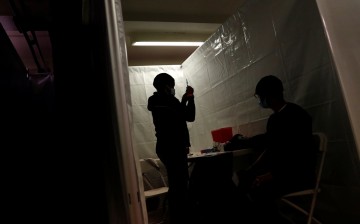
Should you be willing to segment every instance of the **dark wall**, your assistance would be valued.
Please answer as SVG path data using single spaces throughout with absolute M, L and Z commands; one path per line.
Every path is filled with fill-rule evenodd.
M 57 151 L 65 161 L 60 163 L 59 175 L 61 176 L 59 184 L 65 189 L 65 201 L 67 207 L 68 215 L 80 223 L 109 223 L 109 218 L 107 194 L 108 182 L 117 186 L 118 192 L 122 191 L 122 185 L 119 181 L 118 164 L 114 140 L 115 130 L 113 123 L 114 116 L 112 82 L 109 70 L 108 49 L 106 38 L 106 30 L 104 6 L 100 1 L 89 1 L 90 5 L 82 5 L 82 1 L 72 1 L 71 7 L 59 1 L 54 1 L 52 7 L 53 23 L 50 32 L 53 49 L 55 85 L 56 117 L 56 124 L 57 128 L 55 142 Z M 119 193 L 117 196 L 120 202 L 117 208 L 120 217 L 125 217 L 125 205 L 121 203 L 123 195 Z
M 9 196 L 6 202 L 9 213 L 14 223 L 22 221 L 34 221 L 34 223 L 109 223 L 108 190 L 109 182 L 117 188 L 117 209 L 119 216 L 125 218 L 123 223 L 127 223 L 123 185 L 118 170 L 119 163 L 117 159 L 114 136 L 116 130 L 113 125 L 114 118 L 112 82 L 109 70 L 104 5 L 99 1 L 77 1 L 51 1 L 50 8 L 51 21 L 48 25 L 53 51 L 53 62 L 54 68 L 47 84 L 41 87 L 33 85 L 37 83 L 25 81 L 29 86 L 23 96 L 23 102 L 18 101 L 20 108 L 11 107 L 14 101 L 8 100 L 9 104 L 1 106 L 8 108 L 7 113 L 2 113 L 1 120 L 7 120 L 6 125 L 0 125 L 1 131 L 7 133 L 2 139 L 0 151 L 7 152 L 3 158 L 7 161 L 5 169 L 7 174 L 2 180 L 6 188 L 3 192 Z M 87 6 L 83 7 L 82 2 L 89 2 Z

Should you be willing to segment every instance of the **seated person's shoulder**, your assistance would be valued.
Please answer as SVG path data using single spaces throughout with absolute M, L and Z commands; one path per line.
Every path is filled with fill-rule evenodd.
M 297 116 L 295 117 L 301 118 L 302 117 L 307 119 L 311 119 L 311 117 L 310 115 L 304 108 L 297 104 L 291 103 L 287 103 L 286 107 L 284 108 L 284 112 L 289 116 Z
M 293 103 L 290 103 L 288 102 L 285 108 L 288 110 L 303 112 L 307 113 L 305 109 L 301 106 L 297 104 Z

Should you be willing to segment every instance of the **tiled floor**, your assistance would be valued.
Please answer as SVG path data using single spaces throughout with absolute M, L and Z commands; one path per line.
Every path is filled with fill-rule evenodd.
M 164 198 L 158 198 L 154 197 L 156 198 L 151 198 L 147 199 L 148 220 L 149 220 L 148 224 L 170 224 L 167 217 L 168 213 L 167 207 L 166 200 L 164 202 Z M 298 224 L 306 223 L 306 216 L 290 207 L 280 204 L 280 210 L 283 212 L 281 213 L 293 222 L 291 223 Z M 324 205 L 319 201 L 315 210 L 315 216 L 323 223 L 343 223 L 338 220 L 328 220 L 326 217 L 326 213 L 322 212 Z M 198 220 L 199 218 L 199 222 L 195 222 L 200 224 L 204 223 L 208 223 L 209 220 L 204 221 L 199 215 Z M 343 222 L 351 224 L 356 222 Z M 222 224 L 229 224 L 227 223 L 219 223 Z M 183 223 L 186 224 L 188 223 Z M 247 223 L 242 223 L 245 224 Z
M 148 199 L 147 201 L 148 219 L 149 220 L 148 224 L 170 224 L 167 215 L 168 215 L 166 207 L 164 208 L 161 203 L 162 201 L 161 202 L 158 198 Z M 292 220 L 292 223 L 297 224 L 302 223 L 306 223 L 305 218 L 302 214 L 299 214 L 290 208 L 282 208 L 282 210 L 286 216 Z M 205 222 L 204 221 L 200 219 L 198 223 L 200 224 Z M 206 223 L 207 223 L 212 220 L 207 220 Z M 236 222 L 230 222 L 233 223 L 238 223 Z M 228 224 L 226 223 L 220 223 L 223 224 Z M 166 206 L 166 202 L 164 205 Z
M 156 210 L 158 211 L 149 212 L 148 214 L 149 224 L 169 224 L 166 214 L 161 210 Z
M 167 217 L 166 201 L 165 198 L 161 198 L 157 197 L 158 198 L 151 198 L 147 199 L 147 207 L 149 224 L 167 224 L 169 223 Z

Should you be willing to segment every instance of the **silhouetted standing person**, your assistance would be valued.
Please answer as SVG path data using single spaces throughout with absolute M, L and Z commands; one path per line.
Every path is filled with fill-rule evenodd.
M 160 73 L 155 78 L 153 84 L 157 91 L 148 99 L 148 110 L 151 111 L 155 128 L 157 141 L 156 146 L 156 152 L 159 158 L 164 164 L 167 170 L 169 189 L 169 210 L 171 223 L 187 223 L 188 207 L 188 184 L 189 176 L 188 172 L 187 155 L 189 153 L 190 141 L 188 130 L 186 122 L 193 122 L 195 119 L 195 108 L 193 92 L 193 88 L 188 86 L 185 93 L 182 98 L 181 103 L 175 96 L 175 80 L 168 73 Z

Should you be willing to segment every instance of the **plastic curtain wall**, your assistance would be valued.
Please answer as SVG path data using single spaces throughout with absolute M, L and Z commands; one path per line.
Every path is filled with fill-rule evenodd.
M 107 25 L 109 40 L 110 58 L 111 70 L 115 95 L 114 95 L 116 115 L 114 126 L 118 129 L 118 136 L 114 139 L 118 139 L 117 150 L 118 159 L 120 164 L 119 171 L 126 184 L 126 192 L 122 192 L 128 200 L 126 215 L 128 215 L 126 223 L 140 224 L 148 222 L 144 197 L 139 197 L 139 192 L 143 189 L 140 168 L 140 164 L 138 161 L 137 152 L 133 150 L 132 141 L 132 136 L 130 131 L 131 127 L 131 113 L 129 112 L 131 107 L 131 97 L 126 52 L 124 28 L 124 22 L 122 16 L 121 0 L 110 1 L 105 1 Z M 116 200 L 117 195 L 108 195 L 110 223 L 124 223 L 124 217 L 119 216 L 120 212 L 118 211 L 119 207 Z
M 193 145 L 197 150 L 206 147 L 211 143 L 210 130 L 229 126 L 233 127 L 233 132 L 250 136 L 264 132 L 267 118 L 272 111 L 261 109 L 253 95 L 257 81 L 262 77 L 269 74 L 274 74 L 283 80 L 285 92 L 285 98 L 302 106 L 313 116 L 313 132 L 323 132 L 327 135 L 329 140 L 327 157 L 325 163 L 324 174 L 322 182 L 324 189 L 319 202 L 326 205 L 316 210 L 325 216 L 320 218 L 325 223 L 359 223 L 359 197 L 360 193 L 359 182 L 358 156 L 338 76 L 333 65 L 329 47 L 317 5 L 315 0 L 278 0 L 258 1 L 254 0 L 247 2 L 212 35 L 210 39 L 183 63 L 183 72 L 196 91 L 197 118 L 191 131 L 191 137 Z
M 129 73 L 132 93 L 136 92 L 138 96 L 132 96 L 133 107 L 135 147 L 139 152 L 139 157 L 155 157 L 155 135 L 150 113 L 146 109 L 147 98 L 153 93 L 152 81 L 155 75 L 163 71 L 177 76 L 176 81 L 180 85 L 175 87 L 178 95 L 184 87 L 184 80 L 187 79 L 190 85 L 194 87 L 195 102 L 197 111 L 195 123 L 188 123 L 193 151 L 198 151 L 212 146 L 211 130 L 231 126 L 234 132 L 249 136 L 264 132 L 267 120 L 272 111 L 260 108 L 254 94 L 256 84 L 261 77 L 271 74 L 278 76 L 283 81 L 286 100 L 299 104 L 309 112 L 313 119 L 313 132 L 325 132 L 329 141 L 322 182 L 323 191 L 320 195 L 316 215 L 324 223 L 360 223 L 360 196 L 359 163 L 357 150 L 346 106 L 346 102 L 338 74 L 335 68 L 329 44 L 316 1 L 312 0 L 249 0 L 242 6 L 200 47 L 183 63 L 180 71 L 165 66 L 141 67 L 129 67 Z
M 357 144 L 358 154 L 360 159 L 360 105 L 357 98 L 360 94 L 360 77 L 359 73 L 360 69 L 360 19 L 359 20 L 360 2 L 357 0 L 340 1 L 332 0 L 317 0 L 317 1 L 328 39 L 333 57 L 335 62 L 343 92 L 346 100 L 346 103 L 353 130 L 355 134 L 355 139 Z

